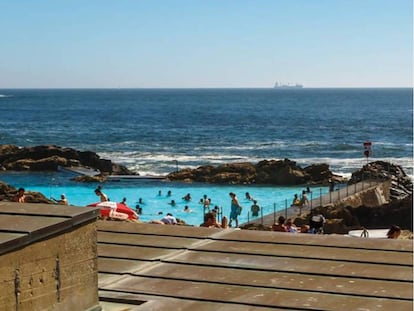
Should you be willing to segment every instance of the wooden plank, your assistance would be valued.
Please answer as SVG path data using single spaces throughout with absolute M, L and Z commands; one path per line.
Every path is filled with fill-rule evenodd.
M 323 293 L 305 292 L 294 290 L 284 290 L 280 289 L 276 290 L 267 288 L 254 288 L 241 286 L 237 286 L 185 281 L 180 280 L 158 279 L 147 277 L 132 277 L 132 276 L 100 289 L 101 290 L 107 290 L 122 291 L 130 293 L 161 296 L 178 298 L 182 299 L 201 300 L 213 302 L 227 303 L 231 302 L 237 304 L 255 307 L 296 308 L 306 310 L 310 310 L 314 309 L 323 310 L 363 310 L 367 309 L 372 310 L 412 310 L 413 306 L 412 301 L 408 301 L 397 299 L 390 299 L 365 297 Z
M 217 303 L 213 302 L 182 299 L 145 295 L 124 293 L 125 292 L 117 292 L 104 290 L 100 290 L 99 295 L 101 303 L 105 311 L 105 301 L 120 302 L 125 302 L 129 303 L 128 308 L 113 309 L 116 310 L 141 311 L 157 311 L 164 310 L 195 311 L 193 310 L 202 311 L 251 311 L 253 310 L 251 306 L 223 302 Z M 254 311 L 281 311 L 286 309 L 262 307 L 255 307 Z
M 8 243 L 14 243 L 16 239 L 20 239 L 23 237 L 27 237 L 27 234 L 21 233 L 16 233 L 0 232 L 0 247 Z
M 135 247 L 118 245 L 114 245 L 98 244 L 98 256 L 101 257 L 117 258 L 122 259 L 129 259 L 140 260 L 153 261 L 158 260 L 172 254 L 176 251 L 174 250 L 158 248 L 140 247 Z
M 30 238 L 28 234 L 22 233 L 16 233 L 0 232 L 0 255 L 27 244 L 30 242 Z
M 295 234 L 279 232 L 248 230 L 226 230 L 225 234 L 219 236 L 215 236 L 214 239 L 219 240 L 244 241 L 268 243 L 289 244 L 317 245 L 327 247 L 336 247 L 360 249 L 368 249 L 390 251 L 413 252 L 413 245 L 412 241 L 399 239 L 394 240 L 390 239 L 382 239 L 356 238 L 339 235 L 325 235 L 303 234 Z
M 102 273 L 121 274 L 132 273 L 141 269 L 142 269 L 148 265 L 148 261 L 136 260 L 125 259 L 111 258 L 98 258 L 98 272 Z
M 342 277 L 332 277 L 294 273 L 248 270 L 244 270 L 216 267 L 207 267 L 190 265 L 162 263 L 156 265 L 152 268 L 148 267 L 143 271 L 134 272 L 130 270 L 129 272 L 138 276 L 154 277 L 192 281 L 200 281 L 212 283 L 235 285 L 281 289 L 286 289 L 306 291 L 345 294 L 360 296 L 366 296 L 386 298 L 399 298 L 409 300 L 413 300 L 413 284 L 409 282 L 384 281 Z
M 191 238 L 179 237 L 172 237 L 168 236 L 160 238 L 159 236 L 143 235 L 128 233 L 99 232 L 98 237 L 98 242 L 107 244 L 111 243 L 120 245 L 122 244 L 134 246 L 144 246 L 161 247 L 175 249 L 181 249 L 190 247 L 190 246 L 200 242 L 200 240 Z
M 59 205 L 51 204 L 33 204 L 23 203 L 25 204 L 10 202 L 0 202 L 0 217 L 4 215 L 40 216 L 53 217 L 66 218 L 70 218 L 74 225 L 82 223 L 92 219 L 96 219 L 99 215 L 99 208 L 93 207 L 89 207 L 85 208 L 72 206 Z
M 271 271 L 288 272 L 305 273 L 315 275 L 349 277 L 370 278 L 384 280 L 405 281 L 409 282 L 413 280 L 413 271 L 412 267 L 357 263 L 338 261 L 323 261 L 316 259 L 310 259 L 262 256 L 256 255 L 234 254 L 225 254 L 205 252 L 188 251 L 171 259 L 165 259 L 164 262 L 175 263 L 191 263 L 197 265 L 246 269 L 267 270 Z
M 98 221 L 98 230 L 101 231 L 119 232 L 128 233 L 133 233 L 150 235 L 167 236 L 188 237 L 193 238 L 197 238 L 201 239 L 210 237 L 214 234 L 222 231 L 222 229 L 218 229 L 198 227 L 175 225 L 162 225 L 156 224 L 134 223 L 123 222 L 105 221 Z
M 0 215 L 0 232 L 26 233 L 30 234 L 31 239 L 36 239 L 62 231 L 71 227 L 70 219 L 66 218 L 56 217 L 38 217 L 18 215 Z
M 325 260 L 336 260 L 360 262 L 374 263 L 378 263 L 413 266 L 413 253 L 408 253 L 403 255 L 399 252 L 373 250 L 367 249 L 338 248 L 334 247 L 327 248 L 316 245 L 279 244 L 231 241 L 212 241 L 190 249 L 196 250 L 211 251 L 225 253 L 234 253 L 253 254 L 301 258 L 311 258 Z

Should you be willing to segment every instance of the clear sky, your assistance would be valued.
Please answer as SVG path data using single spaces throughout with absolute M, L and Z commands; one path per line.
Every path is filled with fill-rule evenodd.
M 275 81 L 287 83 L 301 83 L 308 87 L 411 87 L 413 83 L 413 0 L 116 0 L 0 0 L 0 88 L 111 87 L 272 87 Z

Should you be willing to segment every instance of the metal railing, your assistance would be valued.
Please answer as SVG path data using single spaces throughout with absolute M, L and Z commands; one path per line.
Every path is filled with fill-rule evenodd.
M 314 199 L 313 196 L 315 190 L 308 193 L 310 197 L 308 206 L 296 207 L 299 211 L 300 215 L 304 211 L 312 212 L 313 208 L 335 203 L 339 202 L 350 196 L 373 187 L 389 179 L 388 177 L 380 178 L 372 178 L 368 175 L 362 176 L 362 180 L 354 184 L 337 184 L 333 191 L 329 191 L 327 194 L 323 194 L 323 188 L 319 188 L 319 196 Z M 291 202 L 291 199 L 285 199 L 284 205 L 284 209 L 278 210 L 275 202 L 273 205 L 273 213 L 265 215 L 263 215 L 263 208 L 261 209 L 260 224 L 269 223 L 272 219 L 276 223 L 276 218 L 282 215 L 287 219 L 295 211 L 291 208 L 292 206 L 287 202 Z M 250 212 L 248 212 L 248 219 L 247 223 L 258 223 L 259 218 L 254 218 L 250 220 Z

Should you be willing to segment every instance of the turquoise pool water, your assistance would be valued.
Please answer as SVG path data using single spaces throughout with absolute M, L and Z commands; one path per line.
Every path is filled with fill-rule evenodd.
M 135 180 L 131 181 L 108 182 L 101 185 L 104 193 L 113 201 L 120 202 L 125 197 L 128 207 L 135 208 L 140 197 L 144 203 L 140 205 L 143 212 L 139 220 L 146 221 L 163 218 L 159 213 L 170 213 L 191 225 L 199 225 L 203 219 L 203 205 L 199 203 L 204 194 L 211 199 L 211 207 L 218 206 L 222 209 L 224 215 L 228 216 L 230 212 L 230 201 L 229 192 L 235 192 L 243 209 L 239 219 L 240 223 L 247 222 L 251 217 L 249 213 L 253 203 L 245 198 L 246 191 L 258 201 L 264 215 L 283 209 L 290 204 L 295 193 L 300 194 L 304 187 L 300 186 L 291 187 L 269 186 L 235 185 L 216 185 L 200 183 L 191 184 L 178 182 L 171 182 L 156 180 Z M 85 206 L 99 200 L 94 191 L 98 184 L 91 184 L 77 183 L 70 180 L 71 175 L 64 173 L 8 173 L 0 173 L 0 180 L 5 182 L 17 188 L 22 187 L 29 191 L 35 191 L 43 193 L 48 198 L 58 198 L 63 192 L 71 205 L 80 206 Z M 311 187 L 313 199 L 328 192 L 327 187 Z M 191 194 L 192 200 L 188 202 L 182 199 L 187 193 Z M 183 212 L 186 204 L 190 207 L 191 213 Z M 169 203 L 173 200 L 177 203 L 174 207 Z M 168 191 L 171 191 L 171 196 L 167 196 Z

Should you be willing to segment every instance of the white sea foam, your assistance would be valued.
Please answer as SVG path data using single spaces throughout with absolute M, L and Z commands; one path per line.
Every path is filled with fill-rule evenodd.
M 13 97 L 13 95 L 0 94 L 0 98 Z
M 141 174 L 161 175 L 169 173 L 177 169 L 192 168 L 196 168 L 202 165 L 219 165 L 227 163 L 244 162 L 258 163 L 263 160 L 282 160 L 277 158 L 270 159 L 232 154 L 203 153 L 200 155 L 195 155 L 168 153 L 141 152 L 105 152 L 98 154 L 103 158 L 110 159 L 116 163 L 124 164 L 130 169 Z M 334 173 L 346 177 L 350 177 L 351 173 L 363 167 L 367 162 L 366 158 L 343 158 L 321 157 L 306 157 L 302 158 L 289 158 L 300 166 L 305 167 L 312 164 L 317 164 L 326 163 Z M 369 158 L 369 162 L 381 160 L 402 166 L 408 176 L 413 174 L 413 160 L 411 157 L 391 158 L 374 158 Z
M 232 161 L 246 160 L 250 159 L 249 157 L 237 156 L 233 155 L 203 154 L 202 156 L 196 155 L 170 154 L 145 153 L 129 152 L 103 152 L 98 154 L 103 158 L 107 158 L 111 159 L 116 162 L 129 163 L 133 163 L 138 162 L 142 163 L 151 162 L 158 162 L 162 163 L 179 161 L 177 162 L 210 162 L 219 163 L 223 162 Z

